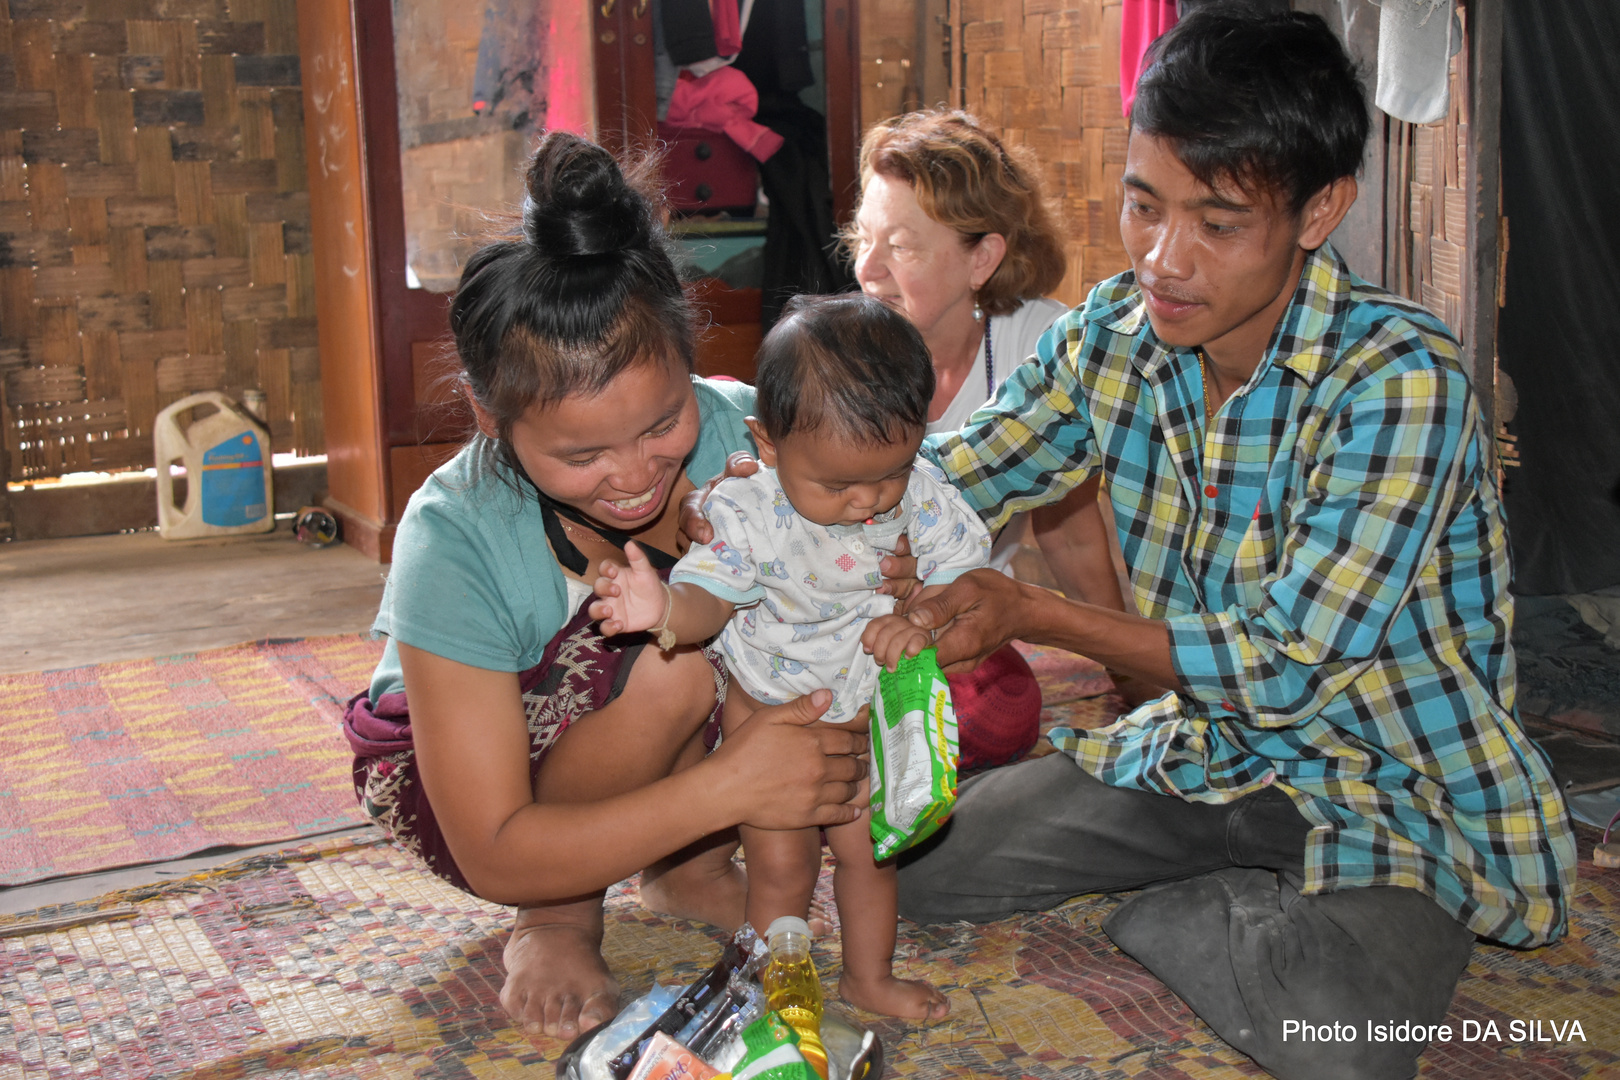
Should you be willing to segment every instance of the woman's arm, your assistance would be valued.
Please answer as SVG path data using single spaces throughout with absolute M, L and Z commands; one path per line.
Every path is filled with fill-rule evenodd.
M 585 804 L 537 804 L 528 773 L 529 742 L 517 675 L 473 668 L 400 643 L 399 652 L 411 706 L 412 728 L 423 787 L 459 867 L 479 895 L 498 903 L 527 904 L 579 896 L 611 884 L 708 835 L 740 823 L 778 830 L 845 823 L 858 818 L 865 764 L 855 756 L 866 749 L 863 733 L 833 726 L 807 727 L 832 701 L 825 690 L 783 706 L 760 710 L 714 754 L 695 766 L 622 795 Z
M 1035 538 L 1062 592 L 1071 599 L 1122 612 L 1129 611 L 1112 558 L 1106 523 L 1098 504 L 1101 476 L 1094 475 L 1055 504 L 1037 508 L 1030 514 Z

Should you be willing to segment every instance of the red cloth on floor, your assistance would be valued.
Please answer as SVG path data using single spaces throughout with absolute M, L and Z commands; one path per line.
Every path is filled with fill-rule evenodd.
M 1144 54 L 1151 43 L 1177 23 L 1177 0 L 1123 0 L 1122 8 L 1120 72 L 1120 87 L 1123 115 L 1129 116 L 1133 105 Z
M 739 8 L 737 0 L 711 0 L 711 18 L 714 30 L 716 55 L 723 57 L 733 56 L 741 51 L 742 37 Z
M 783 145 L 784 137 L 753 120 L 758 108 L 758 92 L 746 75 L 730 66 L 720 68 L 701 77 L 692 77 L 689 72 L 683 72 L 675 84 L 666 119 L 670 125 L 701 128 L 726 134 L 741 148 L 759 161 L 766 161 Z
M 1011 763 L 1032 748 L 1039 738 L 1042 695 L 1036 679 L 1026 660 L 1009 644 L 993 653 L 971 672 L 947 676 L 957 721 L 960 751 L 959 772 Z

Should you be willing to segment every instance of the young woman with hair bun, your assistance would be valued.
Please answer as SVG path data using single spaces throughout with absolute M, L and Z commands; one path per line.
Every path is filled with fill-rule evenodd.
M 612 1018 L 619 990 L 601 955 L 603 890 L 640 871 L 642 902 L 656 911 L 733 928 L 742 921 L 746 884 L 731 861 L 739 824 L 788 829 L 848 822 L 857 818 L 866 738 L 858 732 L 810 725 L 832 700 L 826 691 L 763 711 L 711 753 L 726 681 L 721 660 L 711 649 L 647 649 L 643 635 L 605 640 L 584 611 L 600 564 L 622 561 L 629 538 L 667 567 L 682 547 L 674 507 L 695 485 L 721 472 L 729 454 L 754 448 L 743 420 L 752 407 L 751 388 L 694 377 L 692 322 L 644 168 L 623 171 L 608 152 L 577 136 L 554 132 L 543 137 L 529 164 L 521 230 L 478 251 L 463 272 L 450 317 L 478 434 L 413 496 L 398 529 L 388 582 L 374 629 L 389 639 L 368 691 L 350 703 L 344 726 L 355 751 L 355 783 L 365 811 L 440 876 L 469 893 L 517 908 L 500 1000 L 513 1017 L 564 1039 Z

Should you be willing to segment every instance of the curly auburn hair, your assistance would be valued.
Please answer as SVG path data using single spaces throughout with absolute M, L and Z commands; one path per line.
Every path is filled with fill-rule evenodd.
M 977 294 L 980 306 L 991 315 L 1009 314 L 1023 302 L 1045 296 L 1058 287 L 1068 269 L 1057 212 L 1042 195 L 1038 160 L 1028 148 L 1008 146 L 971 114 L 958 110 L 933 109 L 905 114 L 874 125 L 863 138 L 859 159 L 862 189 L 874 173 L 901 180 L 911 186 L 920 207 L 931 218 L 955 230 L 967 245 L 990 233 L 1001 233 L 1007 244 L 1005 257 Z M 852 224 L 842 236 L 847 251 L 853 256 L 858 241 Z

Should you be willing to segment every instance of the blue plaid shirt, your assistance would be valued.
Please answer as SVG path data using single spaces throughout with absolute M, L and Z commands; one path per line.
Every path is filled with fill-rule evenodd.
M 1356 279 L 1329 245 L 1312 254 L 1261 365 L 1209 423 L 1195 351 L 1166 346 L 1155 336 L 1131 272 L 1104 282 L 1042 338 L 1037 351 L 961 432 L 928 440 L 929 451 L 994 531 L 1016 513 L 1055 501 L 1098 469 L 1104 474 L 1138 609 L 1169 626 L 1172 662 L 1184 689 L 1138 709 L 1102 731 L 1055 730 L 1052 741 L 1104 782 L 1209 802 L 1227 802 L 1275 782 L 1313 826 L 1306 852 L 1306 893 L 1385 884 L 1420 889 L 1480 936 L 1523 947 L 1551 941 L 1564 931 L 1577 858 L 1565 807 L 1544 759 L 1517 722 L 1508 549 L 1484 423 L 1448 330 L 1424 308 Z

